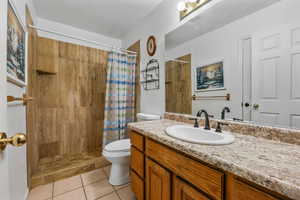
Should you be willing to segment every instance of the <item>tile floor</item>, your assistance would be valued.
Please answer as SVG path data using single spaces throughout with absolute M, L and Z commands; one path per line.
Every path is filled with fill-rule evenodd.
M 122 186 L 113 186 L 109 184 L 108 179 L 109 174 L 110 166 L 103 168 L 99 169 L 79 175 L 65 179 L 52 183 L 45 185 L 39 186 L 30 191 L 29 196 L 27 200 L 133 200 L 135 199 L 130 187 L 130 183 Z

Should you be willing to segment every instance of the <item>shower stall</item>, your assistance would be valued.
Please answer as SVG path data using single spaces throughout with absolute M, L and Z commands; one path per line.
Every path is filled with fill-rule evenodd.
M 27 131 L 28 143 L 27 152 L 28 172 L 29 182 L 31 187 L 47 183 L 105 166 L 109 164 L 101 154 L 104 121 L 106 82 L 108 55 L 108 51 L 59 41 L 38 36 L 36 28 L 31 27 L 28 32 L 28 95 L 34 97 L 35 101 L 27 106 Z M 34 24 L 29 13 L 27 11 L 27 26 Z

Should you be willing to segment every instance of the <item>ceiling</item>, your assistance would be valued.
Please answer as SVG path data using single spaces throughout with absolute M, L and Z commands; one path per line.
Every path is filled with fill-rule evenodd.
M 115 38 L 120 38 L 134 27 L 137 22 L 148 15 L 162 0 L 33 0 L 34 4 L 36 8 L 38 17 L 57 22 L 69 25 L 92 32 Z
M 204 34 L 217 29 L 223 26 L 241 18 L 251 14 L 268 6 L 279 1 L 280 0 L 213 0 L 205 6 L 201 8 L 195 12 L 195 16 L 182 25 L 177 28 L 166 35 L 166 50 L 171 49 L 176 47 L 179 45 L 196 38 Z

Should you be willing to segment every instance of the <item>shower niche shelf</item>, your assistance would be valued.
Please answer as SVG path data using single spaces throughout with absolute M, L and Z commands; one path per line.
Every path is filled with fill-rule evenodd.
M 159 89 L 160 74 L 159 67 L 159 63 L 157 59 L 151 59 L 147 64 L 146 69 L 145 69 L 141 71 L 143 80 L 142 79 L 141 83 L 143 86 L 144 90 L 155 90 Z

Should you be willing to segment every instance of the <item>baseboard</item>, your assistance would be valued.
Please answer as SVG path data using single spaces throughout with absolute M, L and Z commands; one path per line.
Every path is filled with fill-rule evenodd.
M 24 200 L 27 200 L 29 193 L 29 188 L 27 188 L 27 190 L 25 194 Z

